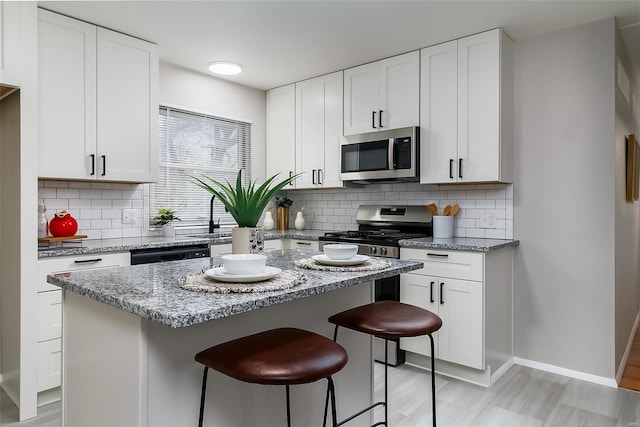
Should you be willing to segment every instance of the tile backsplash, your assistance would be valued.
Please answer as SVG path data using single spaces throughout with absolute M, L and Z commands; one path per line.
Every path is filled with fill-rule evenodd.
M 358 206 L 364 204 L 422 205 L 436 203 L 441 210 L 445 205 L 457 203 L 462 207 L 455 220 L 455 237 L 468 237 L 513 239 L 513 184 L 445 185 L 437 186 L 414 183 L 370 184 L 359 188 L 351 188 L 320 190 L 290 190 L 285 193 L 294 203 L 291 209 L 291 227 L 296 211 L 303 206 L 307 229 L 334 230 L 356 229 L 355 219 Z M 39 203 L 46 203 L 48 219 L 57 210 L 67 209 L 78 221 L 80 234 L 85 234 L 91 239 L 131 237 L 158 235 L 158 231 L 148 230 L 148 184 L 137 184 L 40 180 L 38 192 Z M 136 209 L 135 224 L 122 224 L 122 209 Z M 481 228 L 481 216 L 488 213 L 496 218 L 496 228 Z

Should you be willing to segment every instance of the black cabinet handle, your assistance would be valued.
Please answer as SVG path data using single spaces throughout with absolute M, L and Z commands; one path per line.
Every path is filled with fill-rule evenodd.
M 444 304 L 443 293 L 444 282 L 441 282 L 440 285 L 440 304 Z
M 95 154 L 91 154 L 90 156 L 91 158 L 91 171 L 90 175 L 92 176 L 95 175 Z
M 434 301 L 433 292 L 433 288 L 435 283 L 436 282 L 432 281 L 430 283 L 430 302 L 432 303 L 436 302 Z
M 427 256 L 441 257 L 444 258 L 448 257 L 448 254 L 431 253 L 427 253 Z
M 461 157 L 459 160 L 458 170 L 459 172 L 459 178 L 463 178 L 462 171 L 462 163 L 463 159 Z
M 382 116 L 383 110 L 379 110 L 379 127 L 381 128 L 383 127 L 382 120 Z
M 375 118 L 376 112 L 374 111 L 372 111 L 372 127 L 375 128 L 376 128 L 375 122 Z
M 323 173 L 322 169 L 318 169 L 318 173 L 317 177 L 318 181 L 318 184 L 323 184 Z
M 106 174 L 106 155 L 103 155 L 101 156 L 102 160 L 102 174 L 100 175 L 105 176 Z
M 450 169 L 449 174 L 451 179 L 453 179 L 454 178 L 453 173 L 453 169 L 452 171 L 454 159 L 450 159 L 450 163 L 449 168 Z
M 93 263 L 102 261 L 102 259 L 100 258 L 95 258 L 95 259 L 77 260 L 74 261 L 74 263 L 79 264 L 89 263 Z
M 316 184 L 316 169 L 313 169 L 312 172 L 312 184 Z
M 311 243 L 309 242 L 296 242 L 296 245 L 311 246 Z

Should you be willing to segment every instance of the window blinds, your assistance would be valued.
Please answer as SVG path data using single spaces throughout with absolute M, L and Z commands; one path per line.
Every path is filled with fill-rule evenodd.
M 228 181 L 234 184 L 238 170 L 242 169 L 245 183 L 250 182 L 250 146 L 251 124 L 162 106 L 159 112 L 159 182 L 150 185 L 150 224 L 154 224 L 152 218 L 157 214 L 158 208 L 172 208 L 181 220 L 173 224 L 177 226 L 203 226 L 208 224 L 211 194 L 192 183 L 191 176 L 201 177 L 206 176 L 222 182 Z M 214 203 L 213 218 L 223 224 L 235 224 L 232 218 L 217 199 Z

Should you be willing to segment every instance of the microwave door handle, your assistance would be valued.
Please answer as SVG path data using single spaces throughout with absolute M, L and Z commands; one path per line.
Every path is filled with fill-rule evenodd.
M 388 169 L 391 170 L 395 169 L 396 165 L 396 146 L 394 138 L 389 138 L 388 151 L 388 165 L 389 165 Z

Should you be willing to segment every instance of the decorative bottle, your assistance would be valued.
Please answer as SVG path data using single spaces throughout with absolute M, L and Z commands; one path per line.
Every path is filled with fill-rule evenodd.
M 45 213 L 47 209 L 45 204 L 38 204 L 38 238 L 44 238 L 48 236 L 48 221 Z
M 272 230 L 274 227 L 274 220 L 270 211 L 266 211 L 264 219 L 263 222 L 263 226 L 265 230 Z
M 303 230 L 305 225 L 305 221 L 304 219 L 302 210 L 300 210 L 299 212 L 298 210 L 294 223 L 294 225 L 297 230 Z

